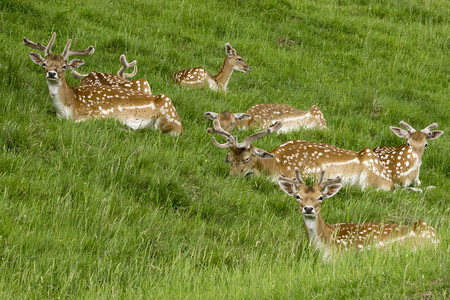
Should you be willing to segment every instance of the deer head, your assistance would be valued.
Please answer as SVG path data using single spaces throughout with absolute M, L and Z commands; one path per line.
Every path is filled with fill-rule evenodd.
M 282 126 L 282 122 L 276 122 L 265 130 L 254 134 L 246 138 L 243 142 L 239 143 L 238 142 L 237 136 L 233 136 L 222 128 L 218 119 L 213 121 L 214 129 L 208 128 L 208 133 L 215 133 L 221 135 L 227 139 L 227 142 L 223 144 L 218 143 L 214 137 L 212 137 L 212 141 L 217 147 L 222 149 L 229 148 L 230 150 L 225 159 L 225 162 L 231 164 L 230 175 L 236 174 L 239 175 L 245 175 L 252 172 L 259 159 L 270 159 L 274 155 L 264 150 L 250 144 L 254 141 L 280 129 Z
M 230 43 L 226 43 L 225 47 L 228 61 L 233 65 L 233 69 L 247 74 L 250 69 L 251 71 L 251 67 L 241 56 L 231 45 Z
M 438 130 L 431 130 L 437 128 L 438 124 L 434 123 L 419 131 L 417 131 L 408 124 L 401 120 L 400 125 L 404 127 L 406 130 L 396 127 L 391 126 L 390 129 L 399 137 L 407 139 L 406 144 L 407 146 L 411 146 L 416 153 L 422 158 L 424 151 L 428 144 L 427 140 L 432 140 L 436 139 L 445 132 Z
M 46 47 L 38 42 L 35 43 L 24 37 L 23 41 L 25 45 L 37 50 L 43 51 L 45 55 L 44 58 L 38 53 L 31 52 L 30 57 L 33 62 L 43 67 L 45 71 L 46 77 L 49 82 L 58 82 L 65 77 L 65 73 L 66 69 L 74 69 L 84 64 L 84 60 L 75 59 L 67 61 L 70 56 L 74 55 L 78 55 L 80 56 L 93 54 L 95 52 L 93 45 L 84 50 L 69 50 L 72 40 L 69 39 L 62 53 L 57 55 L 52 53 L 51 49 L 55 41 L 56 33 L 53 33 L 49 42 Z
M 233 113 L 228 111 L 224 111 L 220 113 L 210 112 L 205 112 L 204 115 L 206 117 L 213 121 L 217 119 L 220 123 L 221 127 L 225 130 L 229 131 L 233 129 L 236 122 L 236 121 L 240 121 L 248 118 L 252 118 L 250 114 L 242 113 Z
M 341 181 L 342 181 L 341 177 L 324 181 L 323 180 L 325 171 L 321 169 L 319 179 L 313 186 L 309 186 L 302 180 L 298 167 L 295 170 L 296 179 L 291 179 L 284 176 L 278 176 L 278 182 L 281 188 L 289 195 L 295 197 L 298 203 L 300 211 L 304 217 L 313 218 L 320 215 L 322 199 L 333 197 L 342 187 Z

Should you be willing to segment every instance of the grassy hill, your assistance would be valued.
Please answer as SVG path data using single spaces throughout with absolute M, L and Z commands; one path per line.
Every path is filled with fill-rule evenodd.
M 1 0 L 0 5 L 0 138 L 0 297 L 5 298 L 251 298 L 325 298 L 344 299 L 369 298 L 449 298 L 450 183 L 449 101 L 450 63 L 450 2 L 442 0 L 352 1 L 235 0 L 205 1 L 108 0 L 60 1 Z M 322 142 L 357 151 L 363 148 L 403 143 L 388 129 L 403 120 L 419 130 L 436 121 L 446 133 L 426 149 L 420 175 L 423 186 L 433 185 L 437 188 L 418 195 L 401 191 L 395 193 L 346 187 L 334 197 L 325 201 L 322 209 L 325 222 L 395 222 L 409 225 L 420 218 L 433 225 L 442 241 L 436 249 L 423 248 L 413 252 L 405 246 L 383 251 L 344 254 L 328 263 L 308 247 L 302 219 L 295 202 L 265 177 L 228 177 L 229 166 L 223 161 L 227 151 L 214 147 L 206 130 L 212 123 L 203 116 L 203 112 L 229 110 L 240 112 L 257 103 L 285 103 L 305 110 L 315 103 L 323 111 L 328 123 L 329 131 L 306 130 L 287 134 L 271 135 L 255 142 L 256 146 L 269 151 L 291 138 Z M 79 71 L 118 72 L 120 54 L 125 53 L 129 61 L 136 59 L 139 67 L 138 78 L 147 78 L 154 94 L 165 93 L 173 100 L 184 126 L 185 134 L 177 138 L 150 130 L 131 131 L 112 119 L 76 123 L 58 119 L 49 98 L 43 70 L 28 58 L 31 49 L 22 44 L 23 36 L 46 44 L 54 30 L 57 34 L 53 52 L 61 52 L 68 38 L 73 38 L 72 49 L 95 46 L 95 54 L 84 58 L 86 63 Z M 252 67 L 250 74 L 234 73 L 227 94 L 176 87 L 171 81 L 172 74 L 181 69 L 201 66 L 214 74 L 223 62 L 225 42 L 230 42 Z M 67 71 L 69 85 L 79 84 Z M 236 132 L 242 138 L 251 133 Z

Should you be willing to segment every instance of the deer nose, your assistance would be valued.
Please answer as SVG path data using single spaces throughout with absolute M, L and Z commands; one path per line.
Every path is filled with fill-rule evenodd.
M 305 206 L 304 209 L 304 213 L 310 214 L 312 213 L 314 208 L 310 206 Z
M 47 74 L 47 76 L 52 78 L 56 77 L 57 73 L 53 71 L 49 71 Z

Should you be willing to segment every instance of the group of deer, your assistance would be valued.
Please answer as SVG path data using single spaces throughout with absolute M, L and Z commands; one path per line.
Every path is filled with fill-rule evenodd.
M 251 145 L 254 141 L 276 131 L 281 132 L 313 127 L 324 129 L 328 127 L 320 109 L 314 105 L 307 112 L 282 104 L 260 104 L 251 107 L 244 113 L 233 113 L 226 111 L 221 113 L 205 112 L 205 116 L 213 121 L 213 128 L 207 131 L 226 137 L 226 142 L 220 145 L 213 136 L 212 141 L 217 147 L 231 149 L 224 160 L 231 165 L 230 175 L 265 174 L 277 181 L 284 191 L 297 199 L 310 242 L 328 254 L 335 248 L 355 248 L 361 250 L 367 248 L 372 244 L 381 247 L 394 242 L 412 240 L 420 244 L 426 240 L 437 243 L 438 239 L 433 228 L 420 220 L 410 227 L 393 224 L 366 223 L 362 224 L 344 223 L 329 225 L 322 220 L 320 213 L 321 201 L 337 193 L 344 182 L 364 188 L 370 186 L 385 190 L 393 190 L 396 185 L 417 191 L 421 189 L 408 187 L 412 184 L 420 185 L 419 175 L 422 157 L 428 141 L 438 138 L 444 132 L 435 130 L 438 124 L 434 123 L 419 132 L 401 120 L 400 124 L 407 130 L 395 127 L 389 127 L 398 136 L 407 140 L 398 147 L 385 146 L 372 149 L 366 148 L 357 152 L 325 144 L 295 140 L 289 141 L 269 152 Z M 152 126 L 165 132 L 177 135 L 184 131 L 181 122 L 171 100 L 165 95 L 152 96 L 150 86 L 145 79 L 131 81 L 125 80 L 135 75 L 137 71 L 136 62 L 128 63 L 124 54 L 120 58 L 122 66 L 117 75 L 94 72 L 84 75 L 71 71 L 74 77 L 82 80 L 78 87 L 68 87 L 65 78 L 65 71 L 83 65 L 84 61 L 77 59 L 67 61 L 69 56 L 94 54 L 93 46 L 81 51 L 69 50 L 72 40 L 68 41 L 62 54 L 56 55 L 50 52 L 56 36 L 54 32 L 47 46 L 24 39 L 25 45 L 45 53 L 45 58 L 36 53 L 29 53 L 32 61 L 44 67 L 51 99 L 58 115 L 66 119 L 73 118 L 76 122 L 94 118 L 114 118 L 134 129 Z M 225 91 L 233 69 L 246 73 L 252 68 L 228 42 L 225 47 L 227 57 L 217 75 L 211 75 L 203 68 L 185 69 L 174 74 L 175 83 L 181 86 L 198 87 L 208 87 L 216 91 Z M 253 134 L 239 144 L 237 136 L 228 133 L 233 129 L 257 129 L 266 127 L 263 131 Z M 319 178 L 313 186 L 309 186 L 302 180 L 302 176 Z M 124 72 L 134 66 L 134 70 L 130 75 Z M 328 179 L 324 181 L 325 173 Z

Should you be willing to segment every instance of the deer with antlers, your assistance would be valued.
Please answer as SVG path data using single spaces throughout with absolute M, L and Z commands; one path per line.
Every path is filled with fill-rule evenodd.
M 294 179 L 279 175 L 278 182 L 281 188 L 289 195 L 295 197 L 298 203 L 299 210 L 302 214 L 306 231 L 310 244 L 317 249 L 324 251 L 325 257 L 331 254 L 334 249 L 352 249 L 361 250 L 370 248 L 373 245 L 380 248 L 395 243 L 404 243 L 408 241 L 412 242 L 418 245 L 428 242 L 434 244 L 438 244 L 439 240 L 434 229 L 421 220 L 418 221 L 411 226 L 402 226 L 397 224 L 385 223 L 348 223 L 326 224 L 321 216 L 321 209 L 322 201 L 326 198 L 330 198 L 340 190 L 342 186 L 340 177 L 325 181 L 323 180 L 325 171 L 321 171 L 317 182 L 311 186 L 308 185 L 302 180 L 299 169 L 296 169 Z
M 200 67 L 190 69 L 186 69 L 176 72 L 173 76 L 176 84 L 181 86 L 196 87 L 203 87 L 207 86 L 214 91 L 227 91 L 227 84 L 234 70 L 246 73 L 252 68 L 229 43 L 225 43 L 226 55 L 227 55 L 223 64 L 218 73 L 214 75 L 209 74 L 204 68 Z
M 227 142 L 223 144 L 218 143 L 213 136 L 211 141 L 219 148 L 229 148 L 230 150 L 226 157 L 225 161 L 231 164 L 230 174 L 245 175 L 252 172 L 258 175 L 264 172 L 275 180 L 279 174 L 290 177 L 294 176 L 294 169 L 298 167 L 302 175 L 317 177 L 322 169 L 326 170 L 330 178 L 341 176 L 348 183 L 363 187 L 372 186 L 385 190 L 392 190 L 394 185 L 389 174 L 373 151 L 367 148 L 357 152 L 338 148 L 330 145 L 296 140 L 289 141 L 269 152 L 251 145 L 253 141 L 280 129 L 282 126 L 281 122 L 277 122 L 265 130 L 247 137 L 242 143 L 238 143 L 237 137 L 233 136 L 222 128 L 218 120 L 213 121 L 214 129 L 208 129 L 208 133 L 216 133 L 226 138 Z
M 90 85 L 107 86 L 120 87 L 134 90 L 142 92 L 146 94 L 151 95 L 151 89 L 149 84 L 146 79 L 141 79 L 129 81 L 125 79 L 133 77 L 137 74 L 137 64 L 136 59 L 130 63 L 127 62 L 126 56 L 123 53 L 120 57 L 120 61 L 122 66 L 119 70 L 116 75 L 106 73 L 102 73 L 93 71 L 88 74 L 79 74 L 76 70 L 72 70 L 71 74 L 77 79 L 83 79 L 79 85 Z M 125 73 L 126 70 L 131 67 L 135 67 L 132 73 Z
M 83 85 L 76 87 L 69 87 L 65 78 L 65 69 L 74 69 L 84 64 L 83 60 L 75 59 L 68 61 L 69 57 L 75 55 L 88 55 L 94 53 L 94 48 L 91 46 L 85 50 L 69 50 L 71 43 L 69 38 L 62 54 L 52 54 L 51 49 L 57 35 L 54 32 L 47 46 L 33 42 L 26 38 L 23 39 L 25 45 L 45 53 L 44 59 L 40 54 L 31 52 L 30 57 L 33 62 L 40 65 L 44 68 L 50 95 L 58 116 L 65 119 L 72 119 L 78 122 L 93 118 L 115 118 L 134 130 L 152 126 L 156 129 L 175 135 L 181 134 L 183 130 L 181 122 L 171 100 L 165 95 L 151 96 L 143 92 L 121 87 L 98 85 Z
M 399 122 L 406 130 L 396 127 L 391 126 L 390 129 L 399 137 L 408 139 L 402 145 L 394 147 L 392 146 L 383 146 L 374 148 L 373 150 L 387 170 L 392 176 L 394 183 L 406 187 L 412 184 L 419 186 L 420 184 L 419 176 L 423 153 L 428 144 L 428 140 L 435 140 L 445 132 L 437 130 L 432 131 L 439 126 L 435 123 L 434 123 L 419 131 L 417 131 L 408 124 L 403 121 Z
M 222 113 L 208 112 L 204 113 L 204 116 L 212 120 L 218 119 L 223 129 L 230 131 L 235 128 L 240 129 L 259 129 L 264 128 L 278 121 L 281 121 L 283 125 L 278 132 L 287 132 L 300 129 L 301 128 L 311 128 L 315 127 L 321 129 L 327 129 L 327 124 L 323 115 L 323 114 L 315 104 L 307 111 L 303 111 L 287 105 L 281 104 L 258 104 L 251 107 L 244 113 L 232 113 L 228 111 L 220 112 Z

